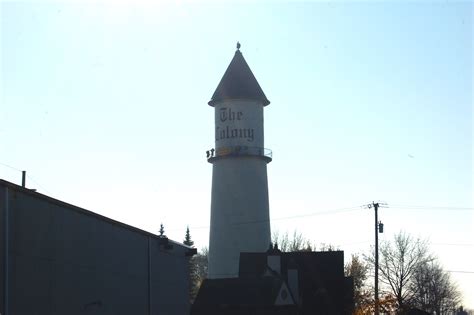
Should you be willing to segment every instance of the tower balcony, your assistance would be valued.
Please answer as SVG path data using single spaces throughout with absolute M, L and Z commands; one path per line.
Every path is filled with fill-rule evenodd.
M 246 156 L 259 157 L 267 161 L 267 163 L 272 162 L 272 151 L 269 149 L 261 147 L 241 146 L 232 146 L 228 147 L 222 147 L 216 150 L 214 148 L 210 150 L 206 151 L 208 163 L 212 163 L 216 160 L 222 158 L 227 157 Z

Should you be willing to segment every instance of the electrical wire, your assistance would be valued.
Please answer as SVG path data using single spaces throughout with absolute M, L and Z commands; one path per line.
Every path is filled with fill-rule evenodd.
M 361 206 L 357 206 L 345 208 L 340 208 L 329 210 L 289 216 L 273 218 L 268 221 L 270 222 L 284 220 L 316 216 L 321 215 L 329 215 L 348 212 L 351 212 L 359 210 L 364 210 L 365 205 Z M 436 210 L 449 210 L 470 211 L 474 210 L 474 208 L 468 207 L 435 206 L 409 205 L 391 204 L 390 202 L 390 207 L 385 206 L 382 208 L 395 209 L 393 208 L 400 209 L 429 210 L 433 209 Z M 248 221 L 240 222 L 233 225 L 241 225 L 257 223 L 267 222 L 268 220 L 256 220 L 254 221 Z M 433 245 L 456 246 L 474 246 L 474 244 L 440 244 L 435 244 Z M 195 229 L 208 229 L 210 228 L 209 224 L 204 226 L 190 226 L 190 228 Z M 170 230 L 178 230 L 177 228 Z
M 39 181 L 37 181 L 30 176 L 28 175 L 25 176 L 37 185 L 37 186 L 50 195 L 51 195 L 51 192 L 50 192 L 41 185 L 37 182 Z
M 430 243 L 430 245 L 439 246 L 474 246 L 474 244 L 466 243 Z
M 393 208 L 408 210 L 444 210 L 465 211 L 473 211 L 474 207 L 467 207 L 447 206 L 432 206 L 416 205 L 412 205 L 394 204 L 390 203 L 390 207 Z
M 39 182 L 32 177 L 30 175 L 26 174 L 26 178 L 30 179 L 33 182 L 40 188 L 47 193 L 51 195 L 51 193 L 40 184 L 39 183 Z M 0 162 L 0 166 L 1 164 L 3 166 L 19 172 L 22 173 L 23 171 L 10 165 L 6 164 L 2 162 Z
M 16 168 L 4 163 L 0 162 L 0 165 L 2 165 L 13 170 L 20 172 L 22 172 L 22 171 Z
M 275 221 L 292 219 L 322 215 L 329 215 L 342 213 L 358 211 L 363 210 L 358 206 L 353 207 L 345 208 L 340 208 L 329 210 L 315 212 L 303 214 L 293 215 L 291 216 L 279 217 L 271 219 L 253 220 L 240 222 L 230 225 L 234 226 L 262 223 Z M 208 229 L 211 227 L 208 225 L 204 226 L 190 226 L 189 229 Z M 174 229 L 169 229 L 170 231 L 179 230 L 176 228 Z

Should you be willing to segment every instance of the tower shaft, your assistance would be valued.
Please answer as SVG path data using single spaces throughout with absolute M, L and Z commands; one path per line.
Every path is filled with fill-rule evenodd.
M 237 276 L 240 252 L 262 252 L 266 250 L 270 242 L 270 232 L 267 176 L 266 161 L 257 157 L 242 157 L 230 158 L 218 160 L 213 163 L 211 214 L 211 225 L 209 249 L 209 278 L 224 278 Z

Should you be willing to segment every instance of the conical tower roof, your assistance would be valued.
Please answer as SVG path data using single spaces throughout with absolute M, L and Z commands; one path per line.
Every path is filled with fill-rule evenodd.
M 264 106 L 270 104 L 270 102 L 265 95 L 239 49 L 237 49 L 233 58 L 222 78 L 211 99 L 208 103 L 210 106 L 214 106 L 216 102 L 225 100 L 236 99 L 258 100 L 262 102 Z

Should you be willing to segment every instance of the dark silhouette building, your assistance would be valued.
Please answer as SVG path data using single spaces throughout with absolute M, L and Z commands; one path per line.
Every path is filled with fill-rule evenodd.
M 270 276 L 263 277 L 235 278 L 206 279 L 201 286 L 198 296 L 193 305 L 191 315 L 201 315 L 223 314 L 227 315 L 248 314 L 271 315 L 275 314 L 296 315 L 298 310 L 296 305 L 285 282 L 278 277 Z
M 2 315 L 102 314 L 189 314 L 189 288 L 188 259 L 196 252 L 193 248 L 116 221 L 5 181 L 0 180 L 0 311 Z
M 239 267 L 239 278 L 205 280 L 192 307 L 191 315 L 210 314 L 329 314 L 333 315 L 352 314 L 354 307 L 352 277 L 344 277 L 344 260 L 342 251 L 318 252 L 293 252 L 283 253 L 274 248 L 263 253 L 241 253 Z M 288 296 L 282 304 L 282 296 Z M 287 294 L 283 293 L 286 289 Z

